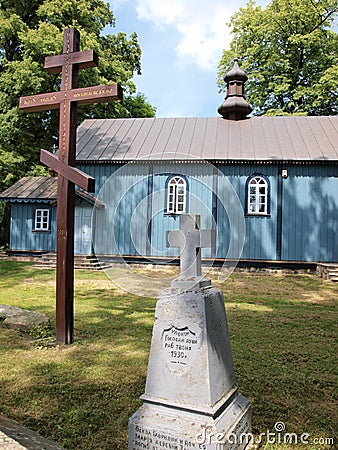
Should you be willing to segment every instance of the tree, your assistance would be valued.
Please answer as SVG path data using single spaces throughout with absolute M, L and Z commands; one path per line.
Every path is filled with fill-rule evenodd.
M 338 34 L 333 30 L 338 8 L 338 0 L 273 0 L 263 9 L 250 0 L 245 8 L 241 8 L 231 19 L 230 25 L 234 36 L 229 50 L 225 50 L 219 64 L 219 74 L 218 85 L 224 90 L 223 78 L 235 57 L 240 57 L 241 65 L 250 79 L 246 84 L 246 95 L 254 110 L 254 114 L 288 114 L 333 115 L 338 113 Z
M 127 37 L 125 33 L 102 35 L 103 28 L 109 25 L 114 25 L 115 18 L 108 5 L 103 0 L 6 0 L 0 2 L 0 191 L 25 174 L 33 174 L 46 173 L 46 169 L 39 164 L 39 151 L 41 147 L 51 149 L 57 145 L 58 111 L 48 111 L 31 114 L 26 114 L 18 109 L 19 96 L 60 90 L 60 75 L 49 75 L 43 67 L 45 56 L 62 53 L 63 39 L 63 30 L 68 27 L 75 27 L 81 32 L 81 50 L 94 49 L 99 55 L 99 67 L 79 71 L 79 87 L 117 82 L 122 85 L 125 95 L 125 101 L 79 108 L 78 118 L 80 123 L 84 118 L 97 117 L 153 117 L 156 109 L 149 104 L 143 94 L 136 94 L 136 87 L 132 79 L 135 73 L 140 74 L 141 70 L 140 62 L 141 52 L 136 32 Z

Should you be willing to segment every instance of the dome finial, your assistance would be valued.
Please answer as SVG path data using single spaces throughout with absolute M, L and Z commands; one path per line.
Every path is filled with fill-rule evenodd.
M 245 72 L 239 67 L 238 58 L 234 58 L 234 64 L 231 70 L 225 75 L 224 80 L 227 84 L 227 93 L 224 101 L 217 110 L 224 118 L 232 120 L 239 120 L 244 119 L 247 115 L 251 113 L 252 109 L 245 98 L 244 91 L 244 85 L 248 78 Z

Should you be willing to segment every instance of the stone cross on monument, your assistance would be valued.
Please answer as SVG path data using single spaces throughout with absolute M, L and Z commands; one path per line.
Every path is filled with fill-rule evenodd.
M 164 450 L 169 448 L 187 450 L 244 450 L 251 440 L 251 407 L 249 402 L 239 391 L 236 383 L 224 301 L 222 291 L 212 286 L 210 280 L 203 278 L 201 271 L 201 248 L 215 246 L 215 230 L 199 230 L 199 216 L 180 214 L 180 229 L 167 232 L 167 246 L 180 247 L 181 275 L 172 282 L 171 287 L 159 293 L 155 315 L 145 391 L 141 398 L 143 403 L 129 420 L 128 450 Z
M 94 50 L 80 51 L 80 34 L 75 28 L 69 28 L 64 31 L 63 53 L 59 55 L 46 57 L 44 66 L 49 73 L 56 74 L 61 73 L 61 84 L 60 91 L 29 96 L 20 98 L 19 107 L 27 112 L 33 112 L 51 109 L 60 109 L 59 130 L 59 143 L 58 158 L 45 150 L 41 150 L 40 161 L 58 173 L 57 218 L 57 252 L 56 297 L 56 339 L 58 343 L 70 344 L 73 340 L 73 308 L 74 286 L 74 220 L 75 198 L 75 184 L 82 188 L 91 192 L 95 192 L 95 179 L 75 168 L 76 158 L 76 131 L 77 105 L 122 100 L 122 90 L 118 84 L 105 85 L 83 88 L 78 88 L 78 70 L 97 66 L 98 58 Z
M 201 287 L 211 283 L 208 280 L 202 277 L 201 264 L 201 248 L 215 247 L 216 243 L 216 231 L 211 229 L 200 229 L 200 215 L 181 214 L 180 217 L 180 230 L 167 231 L 167 247 L 176 247 L 180 248 L 180 276 L 172 282 L 172 286 L 190 288 L 194 286 Z

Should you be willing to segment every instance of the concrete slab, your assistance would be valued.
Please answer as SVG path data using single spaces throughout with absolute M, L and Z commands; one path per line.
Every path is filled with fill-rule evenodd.
M 45 438 L 34 431 L 23 426 L 17 422 L 2 415 L 0 415 L 0 449 L 11 450 L 67 450 L 55 442 Z

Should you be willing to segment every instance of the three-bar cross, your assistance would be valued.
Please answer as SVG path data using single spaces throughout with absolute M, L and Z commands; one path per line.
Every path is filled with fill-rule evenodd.
M 75 184 L 82 188 L 91 192 L 95 192 L 95 179 L 75 168 L 76 150 L 76 126 L 77 106 L 86 104 L 118 100 L 122 99 L 122 91 L 119 85 L 115 84 L 105 85 L 83 88 L 78 88 L 78 70 L 97 66 L 98 59 L 96 53 L 92 50 L 80 52 L 80 35 L 77 30 L 70 28 L 64 31 L 63 53 L 60 55 L 45 57 L 45 68 L 48 72 L 56 74 L 61 72 L 61 87 L 59 92 L 54 92 L 29 96 L 20 98 L 19 107 L 28 112 L 33 112 L 51 109 L 60 109 L 58 158 L 46 150 L 41 150 L 40 161 L 58 173 L 57 214 L 57 252 L 56 297 L 56 339 L 58 343 L 70 344 L 73 340 L 74 254 L 74 220 L 75 198 Z

